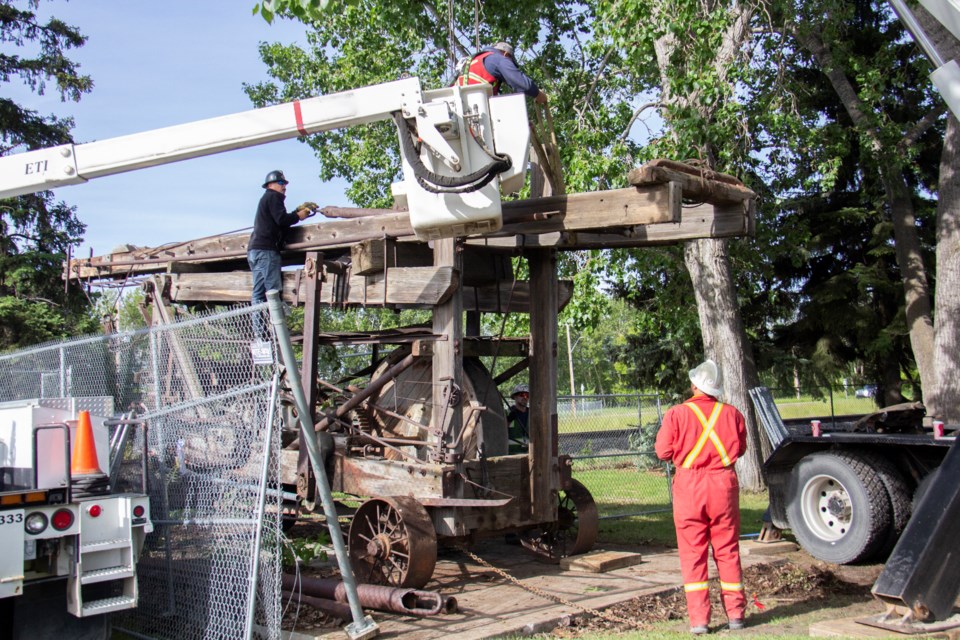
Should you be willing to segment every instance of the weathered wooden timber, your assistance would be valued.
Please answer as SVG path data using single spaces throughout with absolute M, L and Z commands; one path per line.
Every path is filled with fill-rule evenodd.
M 502 246 L 492 238 L 521 236 L 524 244 L 546 246 L 535 238 L 546 233 L 576 238 L 575 242 L 554 242 L 550 246 L 560 249 L 601 248 L 609 246 L 638 246 L 688 239 L 699 233 L 728 235 L 747 232 L 752 228 L 753 193 L 724 183 L 709 190 L 701 184 L 715 184 L 678 172 L 675 180 L 649 183 L 622 189 L 505 202 L 503 206 L 503 228 L 490 236 L 489 246 Z M 67 272 L 71 279 L 123 278 L 132 275 L 169 271 L 172 263 L 185 262 L 199 264 L 235 261 L 245 256 L 249 234 L 245 232 L 149 248 L 143 248 L 70 261 Z M 412 240 L 414 236 L 407 213 L 388 210 L 375 214 L 366 209 L 361 217 L 332 219 L 292 227 L 286 253 L 298 255 L 311 250 L 322 250 L 329 256 L 345 252 L 358 243 L 395 239 Z M 719 211 L 709 204 L 701 205 L 692 219 L 684 210 L 685 189 L 692 190 L 697 199 L 716 195 Z M 642 230 L 646 226 L 666 224 L 649 237 Z M 662 180 L 664 169 L 647 180 Z M 416 255 L 424 255 L 423 251 L 409 250 Z
M 365 306 L 388 306 L 396 308 L 429 308 L 443 301 L 457 289 L 458 281 L 457 272 L 450 267 L 400 267 L 387 270 L 386 275 L 352 276 L 346 288 L 338 290 L 345 295 L 338 296 L 334 274 L 327 274 L 316 298 L 322 305 Z M 227 304 L 249 302 L 253 276 L 248 272 L 232 271 L 226 272 L 163 274 L 151 276 L 158 283 L 154 286 L 173 302 L 182 304 L 201 303 Z M 491 283 L 483 286 L 461 286 L 464 310 L 492 313 L 525 313 L 529 311 L 530 293 L 529 282 L 512 280 Z M 303 270 L 284 271 L 282 298 L 286 303 L 298 306 L 306 301 L 309 280 L 303 276 Z M 569 301 L 573 291 L 572 282 L 562 281 L 560 285 L 561 309 Z

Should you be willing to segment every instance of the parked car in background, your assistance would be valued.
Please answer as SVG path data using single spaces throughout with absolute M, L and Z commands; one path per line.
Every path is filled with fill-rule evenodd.
M 876 396 L 878 388 L 877 385 L 865 385 L 855 390 L 855 398 L 872 398 Z

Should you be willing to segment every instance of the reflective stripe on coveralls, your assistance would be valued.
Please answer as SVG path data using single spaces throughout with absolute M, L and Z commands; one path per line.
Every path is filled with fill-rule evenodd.
M 714 430 L 717 419 L 723 406 L 721 402 L 716 402 L 714 408 L 708 421 L 698 406 L 692 403 L 685 403 L 696 415 L 701 424 L 703 431 L 699 439 L 682 464 L 682 468 L 690 468 L 693 463 L 703 448 L 708 438 L 711 440 L 720 456 L 724 466 L 729 467 L 731 462 L 725 448 Z
M 691 626 L 708 625 L 710 620 L 710 607 L 707 577 L 708 544 L 713 546 L 715 559 L 721 579 L 721 598 L 729 619 L 743 619 L 746 604 L 743 588 L 738 546 L 739 531 L 738 484 L 730 457 L 715 430 L 724 405 L 716 401 L 708 419 L 697 405 L 689 401 L 687 405 L 703 429 L 694 447 L 684 458 L 674 482 L 675 505 L 674 510 L 686 599 Z M 713 455 L 711 450 L 704 451 L 708 439 L 723 465 L 721 469 L 693 469 L 692 464 L 703 455 Z

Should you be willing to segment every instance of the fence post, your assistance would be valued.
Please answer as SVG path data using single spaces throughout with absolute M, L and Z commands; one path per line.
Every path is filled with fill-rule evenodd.
M 66 380 L 66 365 L 64 349 L 62 346 L 58 349 L 59 359 L 59 375 L 60 397 L 67 397 Z
M 302 441 L 306 446 L 316 479 L 317 487 L 342 579 L 353 621 L 346 629 L 349 638 L 368 638 L 378 634 L 378 627 L 371 617 L 364 614 L 357 593 L 357 584 L 344 542 L 335 506 L 323 462 L 323 454 L 319 445 L 311 410 L 307 405 L 295 356 L 288 328 L 285 323 L 285 315 L 279 291 L 272 289 L 267 292 L 270 320 L 283 363 L 291 375 L 289 385 L 298 409 L 300 430 L 304 436 Z

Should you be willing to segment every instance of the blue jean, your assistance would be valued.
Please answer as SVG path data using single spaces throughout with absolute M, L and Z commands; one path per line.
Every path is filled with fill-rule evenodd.
M 282 291 L 281 255 L 278 251 L 252 249 L 248 253 L 248 262 L 253 276 L 252 301 L 253 305 L 266 301 L 266 292 L 271 289 Z

